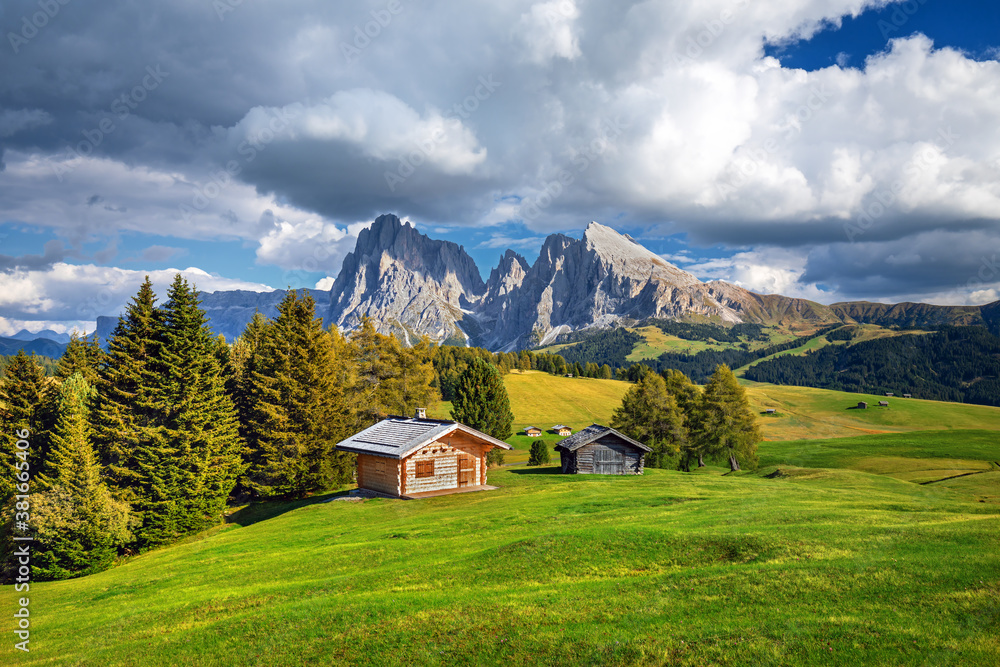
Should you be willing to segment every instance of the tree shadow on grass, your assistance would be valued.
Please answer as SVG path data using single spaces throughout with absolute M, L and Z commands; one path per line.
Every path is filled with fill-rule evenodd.
M 509 469 L 509 472 L 519 475 L 562 475 L 561 467 L 557 466 L 541 466 L 539 467 L 531 467 L 525 468 Z
M 311 496 L 306 498 L 285 500 L 254 501 L 233 511 L 225 517 L 225 524 L 236 524 L 242 527 L 250 526 L 256 523 L 274 518 L 290 511 L 311 505 L 326 502 L 334 498 L 348 495 L 350 489 Z

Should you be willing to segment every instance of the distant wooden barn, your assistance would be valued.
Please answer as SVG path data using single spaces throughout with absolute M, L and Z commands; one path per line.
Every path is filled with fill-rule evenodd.
M 551 430 L 557 434 L 561 436 L 566 437 L 572 435 L 572 429 L 565 425 L 554 425 Z
M 766 410 L 766 414 L 776 414 L 776 409 L 774 408 L 767 408 Z
M 418 416 L 411 418 L 391 416 L 337 444 L 336 450 L 357 453 L 357 487 L 403 498 L 411 498 L 455 492 L 487 489 L 487 453 L 494 448 L 511 449 L 510 445 L 458 422 L 424 418 L 422 411 L 418 411 Z
M 609 427 L 594 424 L 559 442 L 555 448 L 560 454 L 562 472 L 569 474 L 609 474 L 613 475 L 642 474 L 644 469 L 644 456 L 651 448 L 624 435 Z
M 888 407 L 889 404 L 888 401 L 887 401 L 881 400 L 883 401 L 879 401 L 878 405 L 881 407 Z
M 543 435 L 542 429 L 534 426 L 529 426 L 524 429 L 525 434 L 530 437 L 539 437 Z
M 885 396 L 889 397 L 893 397 L 894 395 L 894 393 L 892 392 L 885 392 Z
M 868 403 L 864 401 L 860 401 L 859 403 L 858 401 L 857 408 L 860 409 L 867 409 L 868 407 Z
M 903 398 L 911 398 L 911 394 L 909 393 L 905 393 L 901 396 L 903 396 Z

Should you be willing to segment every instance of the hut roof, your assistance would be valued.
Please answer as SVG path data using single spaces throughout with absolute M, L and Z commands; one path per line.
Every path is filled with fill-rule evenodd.
M 622 434 L 615 429 L 602 425 L 594 424 L 561 441 L 556 445 L 556 449 L 563 449 L 567 451 L 574 451 L 608 434 L 614 435 L 625 442 L 646 452 L 652 451 L 651 448 Z
M 570 427 L 565 425 L 559 424 L 552 426 L 552 429 L 555 430 L 569 429 Z
M 511 449 L 510 445 L 463 424 L 453 421 L 390 416 L 374 425 L 342 441 L 335 446 L 336 450 L 358 453 L 372 454 L 397 459 L 402 459 L 426 445 L 456 432 L 461 432 L 491 445 L 505 449 Z

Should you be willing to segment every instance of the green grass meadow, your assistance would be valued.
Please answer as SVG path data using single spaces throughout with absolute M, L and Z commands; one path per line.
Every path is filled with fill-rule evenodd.
M 30 595 L 0 588 L 4 665 L 574 665 L 998 665 L 1000 655 L 1000 409 L 912 400 L 888 411 L 846 411 L 845 399 L 857 395 L 750 384 L 755 408 L 777 401 L 779 415 L 761 419 L 767 433 L 788 436 L 761 443 L 759 470 L 732 474 L 714 465 L 693 473 L 649 469 L 640 477 L 563 476 L 556 467 L 491 469 L 488 480 L 500 490 L 413 500 L 326 501 L 342 492 L 292 502 L 255 504 L 235 510 L 229 522 L 176 545 L 135 557 L 111 571 L 76 580 L 32 585 Z M 507 382 L 518 426 L 606 422 L 628 384 L 530 374 L 509 374 Z M 31 597 L 31 653 L 13 652 L 12 611 L 22 594 Z

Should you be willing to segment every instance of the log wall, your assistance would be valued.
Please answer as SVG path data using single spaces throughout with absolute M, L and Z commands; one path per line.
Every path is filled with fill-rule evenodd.
M 485 455 L 489 448 L 466 436 L 459 433 L 430 444 L 403 460 L 404 478 L 403 495 L 459 488 L 459 458 L 464 455 L 473 458 L 467 486 L 486 485 L 486 474 Z M 430 477 L 417 477 L 417 463 L 434 461 L 434 475 Z
M 368 454 L 359 454 L 357 458 L 357 482 L 359 487 L 394 495 L 400 495 L 400 461 L 396 459 Z

